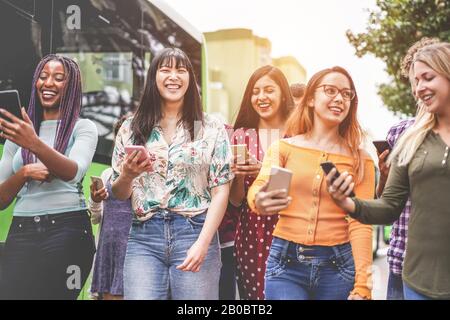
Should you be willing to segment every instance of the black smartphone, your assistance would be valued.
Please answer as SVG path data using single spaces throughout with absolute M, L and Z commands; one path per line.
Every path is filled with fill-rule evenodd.
M 320 165 L 325 173 L 327 175 L 334 167 L 336 170 L 336 172 L 333 178 L 332 177 L 332 182 L 340 176 L 340 174 L 336 167 L 334 163 L 330 162 L 324 162 L 320 164 Z M 352 191 L 349 196 L 351 197 L 355 197 L 355 195 L 353 191 Z
M 373 141 L 373 143 L 377 150 L 378 154 L 380 154 L 387 150 L 391 151 L 391 147 L 387 141 L 385 140 L 376 140 L 378 141 Z
M 17 90 L 3 90 L 5 91 L 0 91 L 0 108 L 7 110 L 9 112 L 20 119 L 23 119 L 21 112 L 21 107 L 22 107 L 19 94 Z M 0 113 L 0 117 L 8 121 L 12 121 L 8 117 L 2 116 Z

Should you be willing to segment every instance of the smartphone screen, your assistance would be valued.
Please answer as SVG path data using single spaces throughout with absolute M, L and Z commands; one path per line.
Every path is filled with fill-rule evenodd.
M 22 119 L 21 110 L 21 103 L 18 91 L 16 90 L 6 90 L 4 91 L 0 91 L 0 108 L 7 110 L 9 112 L 20 119 Z M 1 115 L 0 116 L 1 117 L 8 121 L 12 120 L 7 117 L 5 117 Z
M 377 141 L 373 141 L 373 143 L 377 150 L 378 154 L 380 154 L 387 150 L 391 151 L 391 148 L 389 144 L 386 140 L 379 140 Z

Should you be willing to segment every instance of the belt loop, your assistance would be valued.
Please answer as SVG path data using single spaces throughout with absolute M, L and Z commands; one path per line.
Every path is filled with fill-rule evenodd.
M 331 246 L 334 256 L 332 257 L 331 257 L 333 261 L 337 261 L 335 260 L 339 259 L 340 253 L 339 247 L 336 244 L 335 246 Z
M 282 239 L 284 240 L 284 242 L 283 247 L 281 253 L 281 259 L 284 260 L 285 260 L 288 254 L 289 247 L 291 243 L 290 241 Z

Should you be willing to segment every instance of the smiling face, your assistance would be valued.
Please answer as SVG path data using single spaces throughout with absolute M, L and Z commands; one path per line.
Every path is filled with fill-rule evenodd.
M 333 72 L 325 75 L 316 88 L 313 98 L 308 101 L 308 107 L 314 108 L 314 115 L 315 119 L 319 119 L 326 124 L 334 126 L 341 124 L 346 118 L 349 113 L 351 101 L 343 98 L 349 91 L 347 90 L 352 90 L 349 79 L 343 74 L 338 72 Z M 341 92 L 334 92 L 336 88 Z M 338 93 L 337 94 L 333 97 L 334 93 Z
M 423 62 L 418 61 L 414 63 L 414 81 L 416 90 L 415 91 L 417 98 L 422 101 L 428 112 L 439 114 L 450 113 L 450 81 L 445 77 L 435 71 Z
M 66 81 L 66 75 L 63 64 L 57 60 L 53 60 L 46 63 L 41 72 L 36 82 L 36 91 L 40 102 L 43 108 L 48 110 L 49 109 L 59 108 L 59 104 L 62 96 L 64 92 Z
M 281 87 L 272 79 L 269 76 L 265 75 L 255 82 L 252 93 L 251 98 L 251 102 L 253 109 L 257 112 L 259 116 L 265 120 L 271 120 L 278 116 L 279 111 L 282 97 Z
M 189 85 L 189 73 L 186 67 L 182 65 L 178 65 L 178 68 L 176 65 L 175 59 L 172 59 L 171 63 L 163 63 L 159 68 L 156 73 L 156 83 L 163 102 L 168 103 L 176 103 L 184 101 L 184 97 Z

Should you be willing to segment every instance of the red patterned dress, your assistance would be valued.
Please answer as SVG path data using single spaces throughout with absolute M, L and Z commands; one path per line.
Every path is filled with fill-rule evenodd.
M 250 209 L 248 205 L 245 197 L 240 208 L 240 214 L 239 221 L 237 226 L 235 242 L 235 255 L 237 266 L 236 276 L 238 284 L 240 298 L 247 300 L 264 300 L 264 278 L 267 260 L 272 240 L 272 233 L 278 220 L 278 215 L 270 216 L 259 216 Z M 258 130 L 254 129 L 238 129 L 233 135 L 232 144 L 246 144 L 249 151 L 258 161 L 262 161 L 264 157 L 264 152 L 260 144 Z M 245 194 L 247 195 L 248 190 L 256 177 L 245 177 Z

